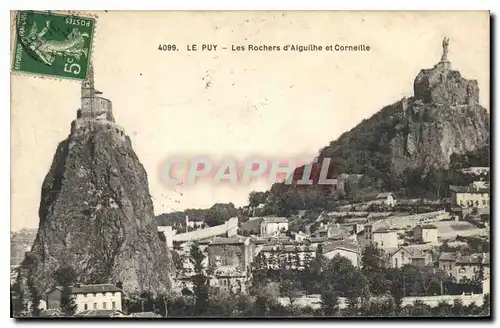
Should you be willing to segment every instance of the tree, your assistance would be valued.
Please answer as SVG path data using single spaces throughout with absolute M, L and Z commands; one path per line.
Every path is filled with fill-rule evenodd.
M 259 289 L 254 291 L 255 300 L 251 314 L 252 316 L 263 317 L 270 315 L 272 311 L 277 309 L 276 305 L 279 294 L 279 285 L 274 282 L 269 282 L 264 285 Z
M 316 251 L 316 255 L 313 259 L 311 255 L 308 255 L 308 261 L 305 269 L 303 272 L 303 282 L 307 292 L 311 294 L 315 294 L 320 292 L 321 288 L 320 284 L 321 278 L 321 273 L 326 260 L 322 253 L 322 244 L 318 244 Z
M 54 278 L 57 284 L 63 288 L 61 298 L 61 309 L 64 314 L 68 316 L 71 316 L 75 314 L 77 307 L 76 303 L 73 296 L 71 292 L 71 287 L 76 281 L 77 275 L 73 267 L 69 265 L 65 265 L 58 268 L 54 273 Z
M 34 284 L 31 278 L 28 281 L 28 287 L 30 294 L 30 311 L 32 316 L 35 317 L 39 317 L 41 313 L 40 307 L 40 303 L 42 299 L 42 296 L 38 289 Z
M 433 314 L 437 316 L 444 317 L 451 316 L 452 306 L 445 301 L 440 301 L 437 306 L 432 309 Z
M 197 243 L 193 243 L 190 250 L 190 261 L 194 267 L 194 274 L 192 278 L 191 278 L 194 286 L 193 290 L 195 298 L 195 314 L 201 316 L 206 315 L 208 309 L 209 301 L 209 282 L 208 278 L 205 274 L 204 269 L 203 262 L 205 258 L 204 254 L 201 251 Z
M 77 275 L 73 267 L 69 265 L 65 265 L 60 267 L 54 272 L 54 279 L 56 283 L 60 286 L 71 286 L 75 283 L 77 279 Z
M 19 282 L 19 277 L 18 275 L 17 281 L 13 284 L 11 286 L 11 299 L 14 317 L 19 317 L 21 316 L 23 311 L 24 311 L 23 292 Z
M 33 272 L 38 262 L 38 257 L 33 253 L 26 253 L 25 259 L 23 264 L 30 272 L 27 280 L 27 284 L 29 292 L 30 298 L 30 312 L 33 317 L 39 317 L 41 313 L 40 307 L 40 303 L 42 299 L 42 296 L 33 279 Z
M 339 302 L 339 298 L 337 292 L 336 294 L 331 285 L 324 283 L 321 293 L 321 313 L 325 316 L 338 316 L 340 312 Z
M 254 216 L 252 212 L 255 208 L 262 204 L 266 204 L 268 196 L 269 196 L 269 192 L 263 192 L 251 191 L 249 195 L 249 205 L 252 211 L 251 213 L 250 211 L 249 215 Z
M 401 311 L 403 315 L 410 316 L 432 316 L 431 307 L 428 305 L 419 300 L 416 300 L 412 305 L 405 306 L 402 311 Z
M 139 294 L 139 297 L 141 305 L 141 312 L 151 311 L 151 303 L 150 301 L 152 297 L 151 293 L 146 291 L 144 291 Z
M 208 309 L 207 315 L 211 316 L 226 317 L 231 317 L 237 315 L 236 303 L 235 302 L 236 295 L 234 295 L 230 292 L 225 292 L 215 288 L 210 288 L 210 301 Z
M 363 251 L 361 260 L 363 265 L 362 272 L 368 280 L 370 285 L 370 291 L 376 295 L 380 295 L 384 294 L 389 291 L 391 282 L 386 279 L 385 271 L 382 264 L 383 252 L 382 250 L 373 245 L 369 245 Z
M 175 250 L 171 250 L 170 252 L 172 261 L 176 270 L 180 270 L 179 271 L 183 269 L 184 264 L 182 259 L 178 252 Z
M 299 283 L 295 280 L 289 279 L 285 279 L 280 282 L 280 294 L 285 297 L 288 297 L 290 301 L 290 305 L 293 306 L 293 303 L 300 293 L 300 288 Z
M 461 299 L 455 299 L 451 308 L 451 313 L 455 316 L 463 316 L 465 311 L 465 308 Z
M 481 315 L 486 316 L 490 316 L 491 310 L 490 294 L 488 293 L 489 294 L 485 294 L 483 298 L 483 303 L 481 307 Z
M 365 277 L 357 271 L 357 270 L 347 258 L 337 255 L 327 262 L 321 273 L 321 281 L 325 281 L 329 283 L 332 289 L 342 297 L 348 297 L 350 296 L 361 297 L 363 293 L 362 289 L 367 285 Z
M 77 307 L 75 300 L 71 293 L 71 287 L 67 286 L 63 288 L 63 289 L 61 297 L 61 309 L 64 314 L 68 316 L 72 316 L 75 314 Z
M 359 314 L 359 301 L 358 297 L 352 296 L 351 296 L 347 298 L 347 306 L 345 310 L 346 315 L 349 316 L 358 316 Z

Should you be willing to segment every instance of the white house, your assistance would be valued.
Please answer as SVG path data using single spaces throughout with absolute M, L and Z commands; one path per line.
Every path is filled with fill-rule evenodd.
M 380 193 L 376 196 L 376 200 L 380 201 L 383 205 L 390 207 L 394 207 L 396 204 L 396 199 L 395 195 L 391 192 L 383 192 L 385 193 Z
M 77 313 L 89 310 L 117 310 L 122 311 L 122 291 L 118 288 L 111 284 L 98 284 L 94 285 L 79 285 L 70 287 L 70 292 L 74 299 L 77 306 L 76 314 Z M 63 290 L 62 286 L 55 287 L 47 293 L 47 309 L 53 309 L 60 308 Z
M 450 190 L 452 195 L 452 206 L 456 207 L 467 208 L 489 208 L 490 204 L 490 190 L 489 186 L 478 183 L 470 186 L 450 186 Z
M 288 231 L 289 225 L 288 220 L 284 217 L 265 217 L 261 222 L 260 228 L 261 236 L 273 236 L 278 235 L 287 231 Z
M 361 262 L 361 251 L 359 246 L 348 242 L 342 241 L 327 243 L 322 246 L 322 253 L 326 258 L 331 259 L 338 255 L 346 258 L 351 262 L 354 267 L 359 267 Z
M 432 225 L 419 225 L 415 227 L 413 231 L 415 240 L 426 243 L 430 243 L 432 245 L 437 245 L 438 243 L 438 230 L 436 226 Z
M 405 247 L 399 247 L 396 251 L 387 254 L 387 259 L 386 266 L 390 268 L 400 268 L 404 266 L 405 265 L 412 264 L 412 260 L 413 252 Z
M 395 230 L 383 228 L 379 228 L 372 232 L 373 239 L 373 243 L 379 247 L 382 248 L 393 248 L 398 247 L 398 240 L 397 231 Z

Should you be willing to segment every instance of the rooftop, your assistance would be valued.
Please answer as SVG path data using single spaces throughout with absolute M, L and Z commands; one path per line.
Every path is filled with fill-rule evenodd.
M 257 245 L 264 244 L 268 242 L 268 239 L 267 238 L 253 237 L 254 236 L 250 237 L 253 243 Z
M 121 292 L 122 290 L 115 286 L 111 284 L 94 284 L 92 285 L 79 285 L 71 287 L 71 293 L 74 294 L 100 293 L 111 292 Z M 63 286 L 57 286 L 53 289 L 63 290 Z
M 404 251 L 412 255 L 414 254 L 414 251 L 408 247 L 404 246 L 402 246 L 395 248 L 391 248 L 387 249 L 387 254 L 388 252 L 389 256 L 393 256 L 395 254 L 400 251 Z
M 425 257 L 425 253 L 421 250 L 416 250 L 413 252 L 412 259 L 424 259 Z
M 87 310 L 76 314 L 75 316 L 80 317 L 111 317 L 123 315 L 123 312 L 116 310 L 111 309 L 107 310 L 103 310 L 91 309 L 92 310 Z
M 360 252 L 359 246 L 355 244 L 348 242 L 343 241 L 339 241 L 337 242 L 331 242 L 323 245 L 322 250 L 323 253 L 327 253 L 333 251 L 337 249 L 342 249 L 354 252 Z
M 314 250 L 315 249 L 307 245 L 264 245 L 261 251 L 268 252 L 276 251 L 280 251 L 290 253 L 298 252 L 296 253 L 307 252 L 313 252 Z
M 442 252 L 439 258 L 440 262 L 442 260 L 448 261 L 452 261 L 456 260 L 456 253 L 448 252 Z
M 311 243 L 321 243 L 326 241 L 327 239 L 323 237 L 311 237 L 304 239 L 308 241 Z
M 373 233 L 387 233 L 394 232 L 396 231 L 388 228 L 382 227 L 379 228 L 373 231 Z
M 459 264 L 479 264 L 483 263 L 484 264 L 488 264 L 490 263 L 489 258 L 489 253 L 476 253 L 471 255 L 465 256 L 459 256 L 456 263 Z
M 288 222 L 287 218 L 283 217 L 264 217 L 262 221 L 262 223 L 288 223 Z
M 231 245 L 242 244 L 246 241 L 246 237 L 240 236 L 236 235 L 238 236 L 228 237 L 217 237 L 213 238 L 211 242 L 209 244 L 210 246 L 215 245 Z
M 140 312 L 136 313 L 132 313 L 127 316 L 128 317 L 138 317 L 153 318 L 157 318 L 161 317 L 161 315 L 151 312 Z
M 385 192 L 377 194 L 376 199 L 383 199 L 388 197 L 392 195 L 394 198 L 394 194 L 391 192 Z
M 350 236 L 350 231 L 344 228 L 338 228 L 334 227 L 329 229 L 329 237 L 333 238 L 342 237 L 346 237 Z
M 452 186 L 454 185 L 450 186 L 450 190 L 457 193 L 488 193 L 490 192 L 490 188 L 488 187 L 483 187 L 463 186 Z

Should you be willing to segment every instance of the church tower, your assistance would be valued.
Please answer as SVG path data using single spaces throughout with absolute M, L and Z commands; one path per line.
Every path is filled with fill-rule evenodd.
M 93 100 L 95 96 L 94 81 L 94 77 L 93 66 L 90 62 L 89 69 L 87 76 L 87 79 L 82 82 L 81 89 L 81 106 L 80 113 L 79 117 L 93 117 L 94 115 Z
M 112 113 L 112 106 L 111 101 L 107 99 L 100 96 L 103 93 L 95 89 L 94 82 L 94 72 L 92 63 L 90 63 L 89 70 L 87 75 L 87 79 L 82 82 L 81 87 L 81 107 L 77 113 L 77 118 L 90 118 L 103 119 L 114 122 L 114 119 Z

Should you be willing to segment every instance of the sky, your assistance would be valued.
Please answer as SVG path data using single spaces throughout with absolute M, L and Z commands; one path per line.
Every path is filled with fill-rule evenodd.
M 206 182 L 174 187 L 161 182 L 161 171 L 166 160 L 178 156 L 189 158 L 205 155 L 217 163 L 228 157 L 243 161 L 248 157 L 313 159 L 321 148 L 385 106 L 413 94 L 413 80 L 421 69 L 430 68 L 441 59 L 443 37 L 450 37 L 449 56 L 452 66 L 466 78 L 479 80 L 480 104 L 489 110 L 489 16 L 488 12 L 254 12 L 92 12 L 98 16 L 92 54 L 96 87 L 112 100 L 114 117 L 130 137 L 134 150 L 147 171 L 150 189 L 156 214 L 191 208 L 207 208 L 218 202 L 245 205 L 251 190 L 266 190 L 271 185 L 267 179 L 259 179 L 246 184 L 232 185 Z M 11 230 L 37 227 L 41 185 L 49 169 L 58 143 L 67 137 L 80 104 L 80 84 L 76 81 L 11 73 Z M 369 52 L 265 52 L 231 51 L 233 46 L 260 45 L 369 45 Z M 159 51 L 159 45 L 176 45 L 179 51 Z M 217 51 L 201 51 L 202 44 L 216 44 Z M 187 46 L 197 44 L 198 51 L 187 51 Z

